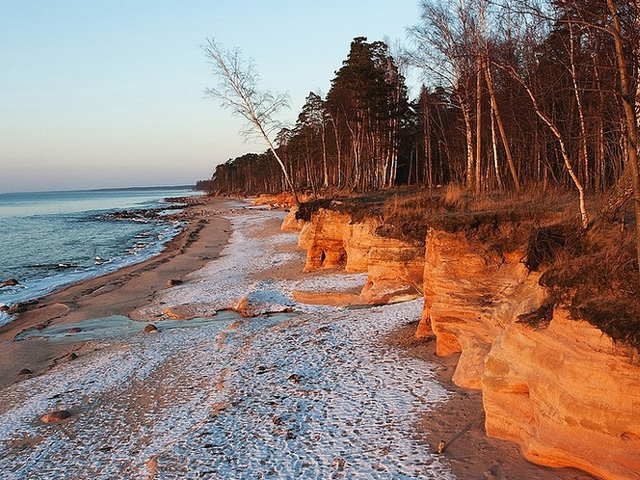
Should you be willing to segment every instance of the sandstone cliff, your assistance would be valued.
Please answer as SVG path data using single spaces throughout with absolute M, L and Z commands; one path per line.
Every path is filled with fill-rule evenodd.
M 545 329 L 535 329 L 515 323 L 497 339 L 485 360 L 485 371 L 483 379 L 483 398 L 486 414 L 486 428 L 489 435 L 511 440 L 520 444 L 526 457 L 532 461 L 550 466 L 574 466 L 608 479 L 640 479 L 640 367 L 633 359 L 633 353 L 630 348 L 617 345 L 588 323 L 569 319 L 565 310 L 557 308 L 551 322 Z
M 468 241 L 462 233 L 454 234 L 432 230 L 427 234 L 424 276 L 425 309 L 422 321 L 430 321 L 430 330 L 436 337 L 436 353 L 442 356 L 460 352 L 460 359 L 452 380 L 459 386 L 480 389 L 482 381 L 483 361 L 495 339 L 511 324 L 517 315 L 530 312 L 540 307 L 545 297 L 543 290 L 538 284 L 539 274 L 530 274 L 520 260 L 524 254 L 518 251 L 500 255 L 488 248 L 479 241 Z
M 500 254 L 458 233 L 454 234 L 431 230 L 427 236 L 424 277 L 425 307 L 419 332 L 420 336 L 435 335 L 437 355 L 461 354 L 453 379 L 459 386 L 482 389 L 488 435 L 518 442 L 528 460 L 552 467 L 569 466 L 579 468 L 608 479 L 640 479 L 640 367 L 634 359 L 633 349 L 615 344 L 599 330 L 585 322 L 570 319 L 565 309 L 550 307 L 550 319 L 537 328 L 518 322 L 518 316 L 534 311 L 545 304 L 546 291 L 539 284 L 540 273 L 529 273 L 522 262 L 523 253 L 519 251 Z
M 420 290 L 424 292 L 424 312 L 416 336 L 435 336 L 437 355 L 461 354 L 452 380 L 459 386 L 482 390 L 487 435 L 517 442 L 531 462 L 554 467 L 576 467 L 607 479 L 640 479 L 640 360 L 635 349 L 617 344 L 589 323 L 569 318 L 567 310 L 550 302 L 547 289 L 540 285 L 541 272 L 530 272 L 524 263 L 525 253 L 524 245 L 501 249 L 488 246 L 485 238 L 462 230 L 454 233 L 430 228 L 424 246 L 380 235 L 382 222 L 377 217 L 354 221 L 349 213 L 320 208 L 302 226 L 291 213 L 283 224 L 283 228 L 300 231 L 299 246 L 307 251 L 306 271 L 328 268 L 342 268 L 349 272 L 367 272 L 367 283 L 359 294 L 344 292 L 294 292 L 298 301 L 336 305 L 375 304 L 414 298 Z M 536 326 L 527 325 L 521 319 L 530 315 L 536 311 L 542 317 Z
M 349 297 L 348 304 L 360 303 L 371 304 L 395 302 L 416 298 L 422 295 L 422 278 L 424 267 L 423 247 L 396 239 L 379 237 L 375 232 L 382 223 L 376 218 L 366 218 L 355 223 L 349 214 L 327 209 L 321 208 L 312 214 L 310 220 L 304 223 L 301 229 L 298 246 L 307 251 L 305 271 L 327 268 L 343 268 L 348 272 L 368 272 L 367 282 L 357 299 Z M 291 217 L 285 219 L 284 229 L 291 225 Z M 299 299 L 311 299 L 308 295 L 299 295 Z

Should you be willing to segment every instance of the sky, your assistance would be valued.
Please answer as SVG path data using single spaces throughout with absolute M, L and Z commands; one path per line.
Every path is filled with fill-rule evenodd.
M 326 93 L 335 74 L 348 54 L 351 41 L 356 36 L 406 43 L 406 28 L 419 22 L 418 0 L 326 0 L 322 2 L 302 0 L 154 0 L 0 0 L 0 192 L 61 190 L 139 186 L 194 184 L 198 180 L 210 178 L 216 165 L 248 152 L 265 152 L 264 143 L 246 141 L 239 133 L 243 123 L 203 94 L 205 89 L 217 85 L 201 47 L 209 37 L 225 47 L 240 47 L 244 57 L 254 59 L 260 76 L 260 89 L 290 93 L 291 109 L 281 113 L 280 119 L 293 125 L 309 91 Z

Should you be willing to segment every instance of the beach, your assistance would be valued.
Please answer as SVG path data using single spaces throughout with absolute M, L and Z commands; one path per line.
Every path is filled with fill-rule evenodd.
M 156 293 L 167 287 L 170 280 L 179 278 L 201 267 L 210 259 L 215 258 L 228 240 L 229 221 L 216 214 L 219 208 L 228 208 L 229 201 L 212 201 L 204 205 L 195 205 L 186 209 L 182 216 L 188 227 L 168 243 L 159 255 L 109 274 L 77 283 L 45 297 L 20 315 L 20 319 L 0 327 L 0 388 L 13 383 L 21 378 L 17 373 L 24 368 L 39 374 L 82 345 L 53 345 L 47 341 L 30 340 L 28 345 L 23 342 L 11 343 L 12 339 L 22 331 L 52 325 L 76 323 L 86 319 L 120 314 L 125 315 L 146 302 Z
M 279 232 L 284 212 L 252 207 L 245 201 L 212 199 L 209 203 L 188 208 L 184 214 L 188 226 L 156 257 L 105 276 L 81 282 L 44 298 L 0 330 L 0 472 L 4 478 L 389 478 L 480 479 L 484 478 L 587 479 L 592 477 L 572 469 L 555 470 L 534 466 L 523 459 L 514 444 L 484 437 L 481 394 L 455 387 L 450 380 L 455 358 L 437 359 L 432 343 L 412 337 L 422 310 L 422 300 L 357 309 L 299 304 L 293 300 L 292 290 L 345 291 L 364 285 L 367 275 L 330 271 L 302 274 L 305 253 L 296 247 L 297 234 Z M 133 318 L 137 333 L 74 342 L 86 321 L 114 317 Z M 69 411 L 69 419 L 48 425 L 39 419 L 50 411 Z M 46 337 L 48 331 L 68 327 L 62 342 Z M 140 333 L 151 322 L 159 328 L 158 334 Z M 247 318 L 228 311 L 240 308 L 255 316 Z M 33 338 L 12 342 L 27 332 L 38 332 Z M 447 449 L 438 455 L 437 444 L 444 439 Z

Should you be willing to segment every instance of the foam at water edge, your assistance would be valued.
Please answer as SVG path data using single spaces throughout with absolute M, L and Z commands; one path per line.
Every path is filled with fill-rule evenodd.
M 8 323 L 13 320 L 13 316 L 12 316 L 5 312 L 0 312 L 0 327 Z
M 145 248 L 141 248 L 129 254 L 123 253 L 123 255 L 83 269 L 70 269 L 64 273 L 37 279 L 27 280 L 15 287 L 8 288 L 0 292 L 0 304 L 12 305 L 24 302 L 47 295 L 72 284 L 85 280 L 98 277 L 144 261 L 160 253 L 166 244 L 182 230 L 184 223 L 172 222 L 161 231 L 157 241 L 149 242 Z M 0 326 L 10 322 L 14 317 L 0 311 Z

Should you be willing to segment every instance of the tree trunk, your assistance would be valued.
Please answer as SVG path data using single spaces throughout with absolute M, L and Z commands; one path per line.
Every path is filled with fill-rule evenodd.
M 587 229 L 589 225 L 589 218 L 586 206 L 585 192 L 584 187 L 577 176 L 571 164 L 567 149 L 562 135 L 555 124 L 540 108 L 536 98 L 531 89 L 512 69 L 507 69 L 508 73 L 524 88 L 531 100 L 535 111 L 537 115 L 548 127 L 556 138 L 560 148 L 561 154 L 565 167 L 579 194 L 579 205 L 581 217 L 581 222 L 583 230 Z
M 484 68 L 485 77 L 490 97 L 490 102 L 498 127 L 505 152 L 506 157 L 509 170 L 514 183 L 514 187 L 517 193 L 520 189 L 520 184 L 511 152 L 511 150 L 505 131 L 497 103 L 493 86 L 493 83 L 490 70 L 488 65 L 485 61 Z
M 474 185 L 473 177 L 474 173 L 474 158 L 473 135 L 469 108 L 459 92 L 456 93 L 459 100 L 463 116 L 465 126 L 466 136 L 467 162 L 466 167 L 466 184 L 469 189 Z
M 569 21 L 568 23 L 570 35 L 570 68 L 574 94 L 578 111 L 581 135 L 580 136 L 580 158 L 579 165 L 581 165 L 584 183 L 588 185 L 590 181 L 590 177 L 588 160 L 587 141 L 587 132 L 583 106 L 578 84 L 577 71 L 575 63 L 575 42 L 573 32 L 573 22 Z
M 491 137 L 492 143 L 493 161 L 496 180 L 499 190 L 503 190 L 503 185 L 500 173 L 498 158 L 497 142 L 495 128 L 495 113 L 491 109 L 490 117 Z
M 626 123 L 626 129 L 628 148 L 628 164 L 627 168 L 631 168 L 631 182 L 633 186 L 634 205 L 636 220 L 636 246 L 638 267 L 640 273 L 640 176 L 638 162 L 638 154 L 637 150 L 638 142 L 638 129 L 636 111 L 635 99 L 637 92 L 632 90 L 629 81 L 624 49 L 622 31 L 619 17 L 616 9 L 613 0 L 607 0 L 607 6 L 613 18 L 613 35 L 615 44 L 618 73 L 620 78 L 621 98 L 625 115 Z M 636 10 L 636 16 L 639 15 L 640 6 L 637 0 L 633 4 Z M 640 89 L 640 82 L 636 87 Z
M 476 139 L 475 162 L 475 194 L 479 195 L 481 191 L 482 165 L 482 94 L 482 56 L 478 54 L 477 61 L 476 90 Z

